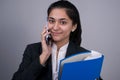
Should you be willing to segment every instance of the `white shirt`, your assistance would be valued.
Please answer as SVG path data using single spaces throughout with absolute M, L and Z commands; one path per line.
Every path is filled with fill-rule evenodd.
M 52 47 L 52 72 L 53 80 L 58 80 L 58 76 L 59 68 L 60 60 L 64 59 L 66 54 L 67 48 L 69 43 L 66 44 L 59 49 L 59 51 L 57 51 L 57 48 L 56 44 L 53 44 Z M 58 57 L 56 57 L 57 55 L 58 52 Z

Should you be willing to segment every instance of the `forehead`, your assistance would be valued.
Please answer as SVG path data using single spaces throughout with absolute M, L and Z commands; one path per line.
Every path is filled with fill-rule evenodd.
M 56 19 L 60 20 L 58 19 L 65 19 L 70 20 L 70 19 L 66 13 L 66 10 L 63 8 L 56 8 L 52 10 L 49 15 L 48 18 Z

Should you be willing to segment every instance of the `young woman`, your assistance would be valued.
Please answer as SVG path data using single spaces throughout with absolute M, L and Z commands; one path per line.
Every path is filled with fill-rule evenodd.
M 67 1 L 57 1 L 50 5 L 47 12 L 48 14 L 47 20 L 48 22 L 48 28 L 45 26 L 41 34 L 41 42 L 39 43 L 32 44 L 28 45 L 24 53 L 22 62 L 20 65 L 18 70 L 14 75 L 12 79 L 13 80 L 58 80 L 59 63 L 61 59 L 63 59 L 71 55 L 82 52 L 87 52 L 89 51 L 85 49 L 80 46 L 81 42 L 81 26 L 80 22 L 79 13 L 75 6 L 71 3 Z M 50 45 L 46 44 L 46 37 L 47 35 L 51 35 L 51 43 Z

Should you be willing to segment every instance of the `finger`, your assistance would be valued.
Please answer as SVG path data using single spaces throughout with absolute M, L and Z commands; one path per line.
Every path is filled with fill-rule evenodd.
M 45 26 L 44 27 L 41 34 L 43 34 L 47 32 L 47 30 Z
M 50 34 L 52 32 L 47 32 L 44 30 L 41 34 L 41 40 L 44 41 L 46 36 Z
M 51 34 L 51 32 L 45 32 L 47 33 L 42 34 L 42 38 L 45 39 L 47 35 Z

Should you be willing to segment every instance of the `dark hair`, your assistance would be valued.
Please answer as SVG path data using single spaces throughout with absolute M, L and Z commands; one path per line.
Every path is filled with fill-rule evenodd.
M 66 13 L 68 16 L 72 21 L 72 22 L 73 25 L 77 24 L 77 29 L 73 32 L 71 32 L 70 37 L 70 41 L 74 42 L 76 44 L 80 45 L 81 43 L 81 33 L 82 33 L 80 19 L 79 13 L 77 9 L 73 4 L 68 1 L 64 0 L 60 0 L 60 1 L 55 2 L 50 5 L 47 12 L 48 15 L 48 17 L 50 13 L 53 9 L 58 8 L 64 8 L 66 11 Z

